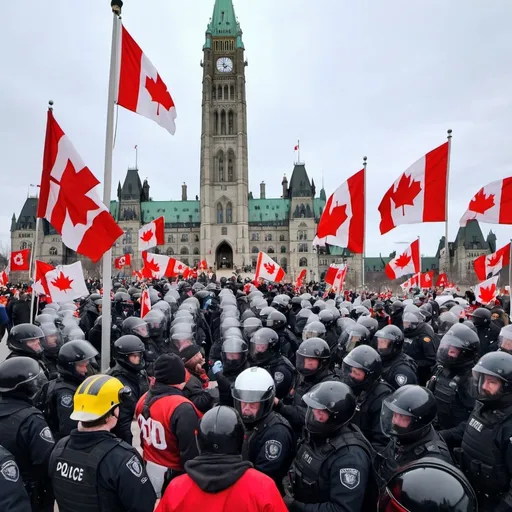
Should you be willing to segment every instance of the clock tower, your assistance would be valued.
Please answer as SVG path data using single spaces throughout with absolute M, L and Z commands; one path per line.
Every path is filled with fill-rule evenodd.
M 215 262 L 217 268 L 230 268 L 234 265 L 249 265 L 248 205 L 248 161 L 246 96 L 244 47 L 241 28 L 236 18 L 232 0 L 216 0 L 212 17 L 207 28 L 202 60 L 203 74 L 200 174 L 201 232 L 201 256 L 211 265 Z

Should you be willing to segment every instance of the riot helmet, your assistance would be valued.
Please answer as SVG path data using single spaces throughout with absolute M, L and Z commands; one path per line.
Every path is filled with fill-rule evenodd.
M 145 345 L 139 337 L 132 335 L 123 335 L 114 342 L 114 357 L 117 363 L 122 367 L 130 371 L 135 371 L 137 372 L 145 368 L 144 354 L 145 350 Z
M 264 326 L 254 333 L 250 340 L 250 347 L 249 352 L 251 360 L 256 364 L 266 364 L 279 355 L 279 338 L 275 331 Z
M 439 316 L 438 325 L 438 335 L 443 336 L 449 331 L 452 326 L 458 323 L 458 318 L 455 314 L 450 311 L 446 311 Z
M 404 334 L 396 325 L 387 325 L 375 333 L 374 339 L 376 339 L 377 350 L 383 361 L 393 359 L 396 355 L 402 351 L 404 340 Z
M 502 351 L 490 352 L 481 357 L 473 369 L 473 381 L 477 400 L 495 405 L 502 404 L 510 404 L 512 401 L 512 355 Z
M 318 338 L 325 339 L 326 335 L 326 330 L 325 326 L 322 322 L 318 321 L 313 321 L 306 323 L 302 333 L 302 340 L 306 340 L 310 338 Z
M 43 348 L 45 354 L 50 357 L 56 357 L 60 349 L 63 344 L 61 333 L 54 323 L 49 324 L 45 323 L 40 325 L 40 327 L 44 334 L 44 338 L 40 341 Z
M 57 362 L 57 370 L 61 376 L 71 378 L 76 381 L 82 382 L 91 372 L 90 364 L 99 353 L 87 340 L 73 340 L 64 344 L 59 351 Z
M 477 328 L 489 326 L 491 321 L 491 313 L 489 309 L 482 307 L 475 309 L 471 314 L 470 312 L 471 319 Z
M 299 373 L 305 377 L 309 377 L 323 372 L 329 366 L 330 356 L 330 348 L 326 341 L 320 338 L 309 338 L 301 343 L 296 352 L 296 368 Z
M 461 323 L 456 323 L 442 338 L 436 356 L 438 362 L 445 367 L 460 368 L 473 364 L 478 355 L 480 347 L 480 341 L 478 335 L 467 326 Z
M 161 310 L 157 309 L 152 309 L 147 313 L 145 314 L 142 320 L 147 324 L 148 333 L 151 338 L 161 338 L 163 337 L 166 325 L 166 321 L 165 314 Z
M 221 352 L 221 358 L 223 366 L 223 370 L 226 372 L 230 372 L 235 371 L 244 366 L 248 357 L 248 344 L 241 338 L 232 337 L 232 338 L 227 339 L 222 343 Z
M 499 338 L 498 350 L 512 354 L 512 325 L 505 325 L 500 331 L 498 340 Z
M 4 360 L 0 364 L 0 395 L 10 396 L 14 398 L 18 397 L 32 402 L 44 385 L 48 381 L 42 369 L 37 361 L 29 357 L 20 356 Z
M 40 358 L 43 353 L 43 349 L 42 342 L 45 336 L 40 327 L 27 323 L 23 323 L 15 326 L 10 330 L 7 340 L 7 345 L 10 350 L 17 354 L 24 355 L 31 357 Z
M 370 389 L 373 385 L 381 376 L 383 369 L 381 357 L 377 351 L 368 345 L 360 345 L 349 352 L 343 359 L 342 368 L 341 380 L 351 387 L 355 394 L 357 395 L 362 391 Z
M 285 315 L 280 311 L 274 309 L 267 317 L 266 322 L 266 326 L 270 328 L 275 330 L 279 330 L 287 326 L 287 319 Z
M 248 317 L 243 323 L 243 335 L 246 341 L 249 341 L 252 336 L 256 331 L 262 327 L 262 323 L 260 319 L 255 317 Z
M 358 324 L 362 325 L 368 329 L 369 333 L 369 340 L 372 340 L 375 334 L 378 329 L 378 321 L 374 318 L 370 316 L 360 316 L 357 321 Z
M 121 327 L 121 331 L 124 336 L 128 334 L 137 336 L 143 341 L 149 339 L 149 331 L 147 322 L 140 318 L 136 317 L 129 317 L 123 321 Z
M 242 451 L 242 447 L 245 435 L 245 431 L 243 423 L 240 417 L 233 408 L 225 406 L 216 406 L 204 414 L 200 421 L 197 433 L 197 442 L 199 453 L 202 455 L 206 454 L 217 455 L 240 455 Z
M 363 324 L 356 323 L 347 329 L 347 338 L 344 349 L 348 353 L 356 347 L 360 345 L 364 345 L 369 343 L 369 336 L 370 334 L 368 330 Z

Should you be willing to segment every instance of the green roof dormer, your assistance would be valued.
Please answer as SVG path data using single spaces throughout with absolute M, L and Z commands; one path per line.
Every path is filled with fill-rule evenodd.
M 205 47 L 210 48 L 211 46 L 211 37 L 231 37 L 236 38 L 236 48 L 244 48 L 242 37 L 242 31 L 236 17 L 232 0 L 215 0 L 215 3 L 212 17 L 206 31 L 206 40 Z

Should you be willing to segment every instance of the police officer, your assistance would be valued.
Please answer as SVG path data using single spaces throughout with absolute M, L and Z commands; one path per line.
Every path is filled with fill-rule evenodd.
M 254 333 L 250 340 L 249 353 L 249 357 L 253 366 L 258 366 L 267 370 L 274 379 L 276 390 L 276 396 L 280 399 L 287 397 L 293 385 L 295 378 L 295 369 L 288 359 L 280 354 L 279 336 L 271 328 L 263 327 Z
M 134 416 L 137 402 L 144 393 L 148 391 L 149 385 L 148 378 L 144 369 L 145 365 L 144 355 L 145 349 L 145 345 L 137 336 L 131 335 L 123 335 L 114 344 L 114 352 L 115 366 L 109 369 L 107 374 L 117 378 L 123 385 L 131 390 L 130 395 L 119 405 L 119 417 L 113 433 L 127 443 L 132 444 L 133 437 L 131 429 L 132 420 Z
M 297 339 L 291 330 L 288 329 L 287 319 L 284 313 L 280 311 L 272 311 L 267 317 L 266 322 L 266 326 L 274 330 L 279 337 L 280 350 L 283 355 L 289 359 L 292 364 L 295 364 L 295 354 L 299 344 Z
M 17 464 L 11 453 L 7 451 L 4 447 L 0 445 L 0 510 L 7 512 L 31 512 L 32 510 L 29 498 L 27 493 Z
M 258 367 L 252 367 L 244 371 L 237 377 L 232 392 L 235 408 L 240 415 L 247 429 L 247 433 L 242 452 L 243 458 L 253 463 L 255 468 L 273 479 L 279 490 L 283 492 L 283 481 L 295 453 L 295 436 L 289 423 L 279 414 L 273 410 L 274 400 L 276 394 L 274 381 L 268 371 Z
M 383 366 L 382 378 L 395 390 L 404 385 L 409 384 L 417 384 L 418 382 L 416 371 L 417 369 L 417 363 L 403 352 L 404 334 L 396 325 L 389 325 L 376 332 L 374 339 L 374 343 L 381 357 Z
M 56 325 L 53 323 L 44 323 L 40 325 L 40 327 L 44 334 L 44 338 L 41 339 L 41 345 L 43 349 L 43 355 L 45 363 L 49 373 L 49 380 L 54 379 L 58 377 L 58 372 L 57 368 L 58 356 L 59 351 L 62 346 L 63 342 L 61 334 Z
M 56 440 L 60 439 L 70 434 L 73 429 L 77 428 L 77 422 L 70 418 L 73 406 L 73 396 L 77 388 L 90 373 L 90 365 L 98 354 L 95 348 L 87 340 L 72 340 L 62 346 L 59 351 L 57 364 L 58 378 L 49 382 L 46 389 L 45 396 L 44 410 L 45 417 Z
M 429 457 L 425 457 L 407 465 L 399 470 L 391 479 L 381 493 L 379 501 L 379 512 L 399 512 L 433 511 L 460 512 L 479 512 L 476 494 L 468 480 L 461 471 L 441 460 Z
M 11 351 L 6 359 L 17 357 L 29 357 L 37 361 L 48 380 L 49 372 L 44 360 L 44 354 L 42 342 L 45 336 L 40 327 L 27 323 L 16 325 L 10 330 L 7 341 L 7 346 Z
M 379 450 L 385 447 L 388 441 L 387 436 L 382 432 L 380 418 L 382 404 L 383 400 L 393 392 L 393 388 L 381 379 L 382 367 L 382 362 L 379 354 L 370 346 L 361 345 L 355 348 L 343 359 L 341 375 L 341 381 L 350 386 L 356 397 L 356 412 L 351 422 L 358 426 L 362 432 L 375 449 Z
M 345 383 L 332 381 L 320 383 L 302 397 L 308 408 L 305 421 L 306 435 L 299 445 L 297 454 L 290 469 L 291 496 L 284 497 L 290 511 L 323 510 L 356 512 L 375 509 L 376 498 L 373 494 L 375 483 L 372 467 L 374 453 L 371 446 L 357 427 L 350 423 L 356 409 L 356 399 L 350 388 Z
M 304 427 L 307 408 L 302 399 L 305 394 L 314 386 L 318 383 L 333 380 L 339 380 L 336 374 L 330 368 L 330 350 L 327 342 L 319 338 L 309 338 L 301 343 L 296 354 L 296 358 L 297 372 L 300 374 L 293 393 L 293 400 L 292 404 L 287 404 L 277 398 L 274 401 L 276 411 L 289 421 L 295 432 L 299 435 Z
M 461 425 L 463 432 L 461 449 L 455 449 L 461 458 L 461 467 L 478 494 L 481 510 L 501 512 L 512 510 L 512 355 L 505 352 L 492 352 L 484 355 L 473 368 L 473 377 L 475 382 L 477 401 L 465 427 Z M 457 444 L 457 439 L 452 437 L 453 446 Z
M 381 453 L 381 460 L 379 471 L 383 483 L 388 482 L 398 469 L 409 463 L 427 456 L 441 459 L 451 464 L 452 460 L 446 443 L 437 434 L 432 425 L 436 417 L 437 407 L 434 396 L 428 389 L 415 385 L 404 385 L 384 400 L 382 407 L 381 420 L 383 432 L 391 438 L 389 443 Z
M 145 349 L 144 357 L 146 366 L 145 368 L 148 375 L 153 377 L 153 367 L 154 363 L 160 354 L 160 350 L 154 341 L 149 336 L 149 328 L 147 323 L 142 319 L 135 317 L 129 317 L 122 322 L 121 335 L 132 335 L 136 336 L 144 343 Z
M 96 375 L 87 378 L 78 388 L 74 396 L 74 407 L 71 419 L 79 422 L 78 430 L 73 430 L 71 434 L 58 442 L 50 458 L 50 474 L 57 504 L 60 512 L 113 512 L 118 511 L 149 512 L 153 510 L 156 497 L 140 456 L 135 448 L 122 441 L 111 433 L 117 421 L 120 403 L 130 391 L 116 378 L 106 375 Z
M 3 446 L 14 456 L 31 502 L 33 512 L 48 512 L 53 511 L 53 495 L 49 492 L 48 471 L 48 463 L 50 454 L 55 445 L 54 439 L 42 413 L 32 405 L 36 396 L 47 381 L 43 371 L 36 360 L 26 357 L 16 357 L 3 361 L 0 365 L 0 438 Z
M 453 428 L 466 421 L 474 407 L 475 400 L 471 393 L 471 370 L 478 357 L 480 343 L 477 334 L 466 325 L 459 323 L 451 328 L 442 338 L 437 353 L 437 360 L 439 365 L 427 386 L 433 393 L 437 403 L 438 412 L 437 417 L 437 428 L 443 430 Z
M 480 356 L 492 351 L 496 351 L 498 347 L 498 340 L 500 329 L 496 323 L 491 320 L 491 312 L 486 308 L 481 307 L 476 309 L 471 313 L 470 318 L 475 326 L 480 340 Z

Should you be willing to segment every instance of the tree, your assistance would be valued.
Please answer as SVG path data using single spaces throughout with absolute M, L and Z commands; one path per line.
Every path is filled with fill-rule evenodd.
M 10 255 L 10 251 L 9 246 L 5 243 L 0 241 L 0 269 L 2 269 L 8 266 L 9 262 Z

